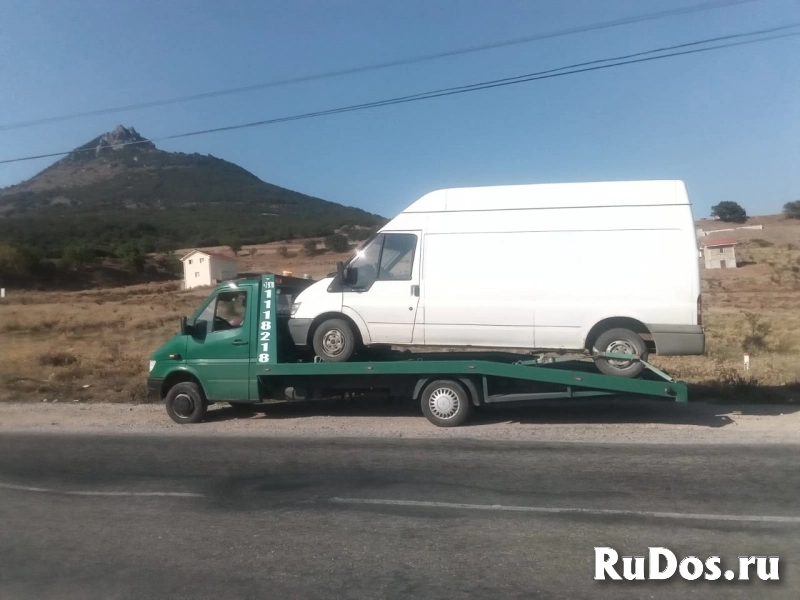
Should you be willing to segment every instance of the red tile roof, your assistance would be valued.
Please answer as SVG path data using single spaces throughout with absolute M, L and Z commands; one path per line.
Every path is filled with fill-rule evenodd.
M 183 261 L 184 260 L 193 254 L 198 253 L 211 257 L 214 257 L 230 261 L 237 261 L 236 257 L 228 256 L 223 254 L 206 251 L 202 250 L 195 249 L 188 253 L 179 260 Z
M 703 246 L 708 247 L 714 247 L 735 245 L 738 243 L 736 239 L 731 237 L 726 237 L 722 238 L 708 239 L 702 241 Z

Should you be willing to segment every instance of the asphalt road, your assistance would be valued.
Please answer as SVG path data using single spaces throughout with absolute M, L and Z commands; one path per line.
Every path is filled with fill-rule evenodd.
M 798 598 L 800 594 L 800 475 L 797 446 L 752 447 L 556 444 L 464 440 L 288 439 L 263 438 L 7 434 L 0 436 L 0 599 L 176 598 L 569 598 Z M 780 556 L 780 582 L 682 581 L 677 575 L 667 582 L 594 581 L 594 546 L 611 546 L 621 555 L 643 555 L 651 545 L 667 547 L 680 557 L 721 555 L 723 566 L 736 566 L 739 554 Z

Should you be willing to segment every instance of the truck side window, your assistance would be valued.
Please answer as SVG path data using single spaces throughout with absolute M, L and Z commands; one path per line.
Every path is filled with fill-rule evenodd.
M 386 234 L 381 259 L 379 274 L 378 280 L 411 280 L 414 257 L 417 241 L 417 236 L 413 234 Z
M 236 329 L 242 326 L 246 314 L 247 292 L 242 290 L 220 292 L 205 308 L 195 321 L 195 329 L 203 335 L 214 331 L 222 331 Z

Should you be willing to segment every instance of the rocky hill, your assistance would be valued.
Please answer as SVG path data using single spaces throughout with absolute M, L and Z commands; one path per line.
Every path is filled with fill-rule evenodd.
M 79 147 L 67 156 L 25 182 L 0 190 L 0 242 L 9 241 L 36 248 L 47 256 L 59 256 L 66 245 L 78 243 L 88 245 L 100 252 L 112 252 L 117 245 L 134 241 L 146 252 L 186 247 L 226 244 L 232 241 L 249 244 L 296 237 L 325 235 L 348 223 L 370 227 L 383 222 L 381 218 L 361 210 L 312 197 L 267 183 L 237 165 L 209 155 L 163 152 L 133 129 L 120 126 Z

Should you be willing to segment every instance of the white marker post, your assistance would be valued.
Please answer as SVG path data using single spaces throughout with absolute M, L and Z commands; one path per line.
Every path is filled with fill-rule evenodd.
M 750 368 L 750 358 L 748 353 L 744 353 L 744 370 L 749 370 Z

